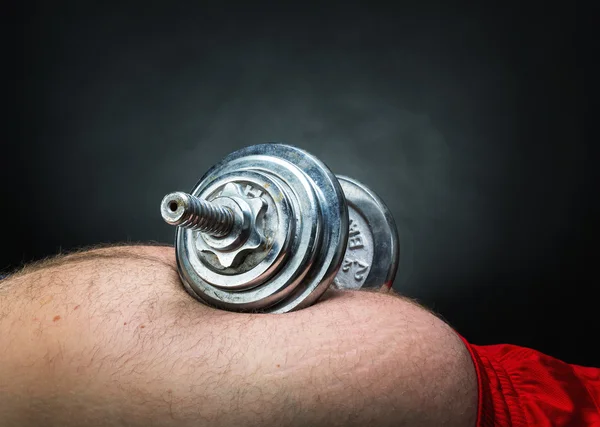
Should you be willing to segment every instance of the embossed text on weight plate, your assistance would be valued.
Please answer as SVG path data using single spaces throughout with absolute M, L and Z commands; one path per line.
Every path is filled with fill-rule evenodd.
M 338 287 L 348 289 L 357 289 L 361 287 L 366 279 L 370 270 L 373 253 L 372 242 L 372 238 L 365 220 L 352 209 L 349 209 L 350 218 L 349 227 L 349 235 L 347 247 L 344 259 L 342 265 L 334 282 Z

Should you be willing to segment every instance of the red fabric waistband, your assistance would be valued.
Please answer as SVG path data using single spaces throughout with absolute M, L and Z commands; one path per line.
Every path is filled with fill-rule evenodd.
M 499 345 L 479 346 L 471 344 L 461 337 L 471 355 L 477 373 L 479 397 L 477 423 L 477 427 L 522 427 L 529 426 L 552 427 L 600 427 L 600 369 L 571 365 L 531 349 L 512 345 Z

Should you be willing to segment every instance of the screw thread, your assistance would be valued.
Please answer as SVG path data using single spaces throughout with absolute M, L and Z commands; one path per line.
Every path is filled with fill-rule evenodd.
M 161 205 L 161 212 L 164 220 L 168 223 L 176 226 L 209 234 L 215 237 L 222 237 L 228 234 L 235 224 L 235 217 L 233 212 L 229 208 L 220 206 L 183 192 L 177 192 L 166 195 Z

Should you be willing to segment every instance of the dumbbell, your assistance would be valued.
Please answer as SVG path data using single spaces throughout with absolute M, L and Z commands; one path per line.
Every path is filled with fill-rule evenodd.
M 276 313 L 282 313 L 307 307 L 316 302 L 330 286 L 345 289 L 391 287 L 399 262 L 399 248 L 397 230 L 391 213 L 379 197 L 360 182 L 344 176 L 335 176 L 326 165 L 314 156 L 297 147 L 275 143 L 266 143 L 247 147 L 231 153 L 210 169 L 189 193 L 177 192 L 166 194 L 161 203 L 161 214 L 166 223 L 176 226 L 175 247 L 179 274 L 187 292 L 203 303 L 225 310 Z

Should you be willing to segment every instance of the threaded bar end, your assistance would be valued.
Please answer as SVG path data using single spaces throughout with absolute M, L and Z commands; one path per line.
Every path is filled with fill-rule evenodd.
M 173 225 L 191 230 L 196 230 L 210 235 L 216 237 L 221 237 L 225 236 L 232 230 L 236 219 L 233 212 L 229 208 L 199 199 L 199 198 L 189 194 L 181 192 L 175 192 L 165 196 L 161 204 L 161 213 L 163 218 L 168 224 Z

